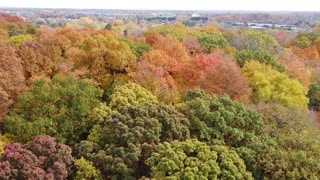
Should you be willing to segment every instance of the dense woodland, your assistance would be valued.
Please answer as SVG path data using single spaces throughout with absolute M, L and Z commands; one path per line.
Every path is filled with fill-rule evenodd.
M 320 27 L 298 34 L 282 30 L 259 31 L 251 30 L 223 30 L 216 27 L 188 28 L 181 24 L 170 26 L 158 26 L 149 29 L 141 36 L 130 36 L 130 32 L 115 31 L 111 25 L 102 30 L 65 28 L 37 28 L 18 17 L 2 14 L 0 20 L 0 179 L 266 179 L 320 179 L 320 130 L 318 116 L 320 109 Z

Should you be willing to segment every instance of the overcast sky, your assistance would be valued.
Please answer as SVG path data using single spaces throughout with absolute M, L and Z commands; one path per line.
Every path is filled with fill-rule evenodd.
M 24 7 L 47 8 L 85 8 L 108 9 L 155 9 L 178 10 L 245 10 L 268 11 L 320 11 L 320 0 L 0 0 L 0 7 Z

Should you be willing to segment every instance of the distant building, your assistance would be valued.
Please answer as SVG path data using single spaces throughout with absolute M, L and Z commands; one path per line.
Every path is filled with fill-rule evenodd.
M 193 13 L 191 17 L 194 18 L 200 18 L 202 16 L 196 13 L 194 13 L 194 15 Z

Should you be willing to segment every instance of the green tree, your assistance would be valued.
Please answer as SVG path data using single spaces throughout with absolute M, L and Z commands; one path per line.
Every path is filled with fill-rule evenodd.
M 274 69 L 280 72 L 284 72 L 285 70 L 285 66 L 281 64 L 277 63 L 276 57 L 272 54 L 270 52 L 260 51 L 240 50 L 242 51 L 237 51 L 235 55 L 237 63 L 238 63 L 241 68 L 245 65 L 246 62 L 249 62 L 253 60 L 257 61 L 260 63 L 264 64 L 269 65 Z
M 222 49 L 227 47 L 230 46 L 228 41 L 222 36 L 214 35 L 209 35 L 207 34 L 203 35 L 198 38 L 200 43 L 202 47 L 206 49 L 209 54 L 212 48 L 216 48 L 216 49 L 220 48 Z
M 105 27 L 105 30 L 112 30 L 113 26 L 112 25 L 108 23 Z
M 78 147 L 79 155 L 95 163 L 95 166 L 100 169 L 103 174 L 108 175 L 109 178 L 130 179 L 135 179 L 147 174 L 149 170 L 147 166 L 144 163 L 145 159 L 151 154 L 155 145 L 162 141 L 180 140 L 184 140 L 189 137 L 189 121 L 184 116 L 184 115 L 175 110 L 172 106 L 168 106 L 161 103 L 159 104 L 144 103 L 136 106 L 127 106 L 119 112 L 115 112 L 111 115 L 107 117 L 105 121 L 100 125 L 95 126 L 91 131 L 88 140 L 90 141 L 82 141 Z
M 247 168 L 251 171 L 256 179 L 316 179 L 320 176 L 319 164 L 320 156 L 319 145 L 319 141 L 313 138 L 311 139 L 294 133 L 278 136 L 276 139 L 277 143 L 273 140 L 258 142 L 252 145 L 248 148 L 238 148 L 237 151 L 240 156 L 246 161 Z
M 144 43 L 131 41 L 127 39 L 120 39 L 124 42 L 129 46 L 132 52 L 136 57 L 137 61 L 140 61 L 141 60 L 141 56 L 146 52 L 150 51 L 151 50 L 151 46 L 148 46 L 150 45 Z
M 193 91 L 189 91 L 183 103 L 177 105 L 177 108 L 183 113 L 184 113 L 189 120 L 191 125 L 189 126 L 191 135 L 193 138 L 210 143 L 214 143 L 218 141 L 222 141 L 226 144 L 234 147 L 243 146 L 255 141 L 258 135 L 262 133 L 263 124 L 260 116 L 254 111 L 246 108 L 240 103 L 232 100 L 227 96 L 218 97 L 204 93 L 203 91 L 197 90 Z
M 300 48 L 306 48 L 311 46 L 311 43 L 309 39 L 307 38 L 309 37 L 304 36 L 300 36 L 300 37 L 293 41 L 292 44 Z
M 111 89 L 111 94 L 109 98 L 110 100 L 109 107 L 110 107 L 114 110 L 120 110 L 124 108 L 125 106 L 130 105 L 136 105 L 141 104 L 147 102 L 153 103 L 158 102 L 157 97 L 156 97 L 149 91 L 137 84 L 133 83 L 128 83 L 121 85 L 117 85 Z
M 240 179 L 253 179 L 251 173 L 247 171 L 243 160 L 239 157 L 235 151 L 229 149 L 228 147 L 215 145 L 211 147 L 206 144 L 195 139 L 182 142 L 175 141 L 171 142 L 165 142 L 157 146 L 155 150 L 145 162 L 151 167 L 151 174 L 152 178 L 161 179 Z
M 308 93 L 308 98 L 310 99 L 309 108 L 314 110 L 319 111 L 320 109 L 320 85 L 318 84 L 313 84 L 313 86 L 312 84 Z
M 81 140 L 85 139 L 87 134 L 94 124 L 90 118 L 91 111 L 100 104 L 101 90 L 97 89 L 91 81 L 87 80 L 83 80 L 79 81 L 71 77 L 67 78 L 60 76 L 56 76 L 49 82 L 42 80 L 36 81 L 32 89 L 19 97 L 12 112 L 5 120 L 5 131 L 15 136 L 14 140 L 18 142 L 28 142 L 40 134 L 54 136 L 58 141 L 67 143 L 71 145 Z
M 247 77 L 253 90 L 253 93 L 251 98 L 253 102 L 257 103 L 261 101 L 266 102 L 270 102 L 279 103 L 287 107 L 298 106 L 303 108 L 307 108 L 307 103 L 308 105 L 309 100 L 306 96 L 307 92 L 307 88 L 302 85 L 299 81 L 295 80 L 289 79 L 288 75 L 284 74 L 272 69 L 271 67 L 263 64 L 261 64 L 255 61 L 250 62 L 245 64 L 242 70 L 243 75 Z

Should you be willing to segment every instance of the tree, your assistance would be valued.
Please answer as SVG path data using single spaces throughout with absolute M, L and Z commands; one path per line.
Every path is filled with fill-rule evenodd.
M 146 60 L 141 60 L 137 65 L 136 72 L 133 78 L 133 81 L 138 84 L 147 89 L 158 98 L 158 100 L 169 104 L 180 101 L 179 100 L 181 95 L 180 95 L 178 87 L 175 81 L 168 71 L 166 69 L 170 67 L 162 67 L 162 65 L 157 66 L 151 63 Z M 159 58 L 160 61 L 163 58 Z M 157 62 L 161 64 L 161 61 Z
M 73 158 L 71 154 L 71 148 L 63 144 L 57 143 L 52 137 L 48 136 L 39 136 L 31 142 L 23 145 L 18 143 L 6 146 L 4 155 L 0 159 L 0 176 L 5 179 L 66 179 L 71 173 L 72 166 L 73 162 Z
M 185 89 L 196 88 L 200 88 L 206 92 L 212 94 L 221 95 L 228 94 L 231 98 L 239 100 L 245 102 L 247 102 L 251 92 L 248 81 L 241 75 L 240 68 L 232 61 L 231 57 L 220 51 L 210 54 L 199 54 L 195 56 L 193 60 L 178 69 L 181 71 L 178 74 L 176 79 L 177 83 Z
M 204 143 L 194 139 L 181 142 L 176 141 L 170 142 L 165 142 L 157 146 L 155 150 L 145 162 L 151 167 L 151 177 L 158 179 L 253 179 L 251 173 L 246 170 L 246 167 L 243 161 L 237 154 L 237 153 L 224 146 L 215 145 L 211 147 Z
M 190 121 L 190 132 L 192 138 L 196 138 L 201 141 L 207 142 L 212 144 L 218 141 L 223 142 L 227 145 L 234 147 L 245 146 L 255 141 L 258 135 L 262 134 L 263 123 L 261 118 L 255 111 L 245 108 L 241 103 L 232 101 L 229 97 L 225 96 L 219 97 L 207 94 L 199 90 L 189 91 L 183 103 L 177 105 L 177 109 L 181 111 Z
M 253 30 L 243 30 L 236 32 L 233 37 L 231 43 L 231 45 L 235 47 L 239 50 L 243 50 L 260 51 L 265 51 L 273 53 L 277 51 L 276 50 L 280 48 L 280 47 L 276 40 L 270 35 L 264 32 L 261 32 Z
M 253 93 L 251 98 L 253 102 L 257 103 L 261 101 L 266 102 L 272 102 L 279 103 L 287 107 L 298 106 L 303 108 L 307 108 L 307 105 L 309 101 L 306 96 L 307 92 L 307 88 L 302 85 L 301 83 L 296 80 L 292 80 L 286 75 L 274 70 L 269 66 L 264 65 L 254 61 L 246 63 L 242 70 L 243 75 L 247 77 L 253 90 Z
M 300 136 L 294 133 L 279 136 L 273 140 L 265 140 L 261 142 L 256 142 L 249 147 L 239 148 L 236 150 L 240 157 L 246 161 L 247 168 L 251 171 L 255 179 L 316 179 L 320 174 L 318 160 L 319 162 L 319 141 L 314 139 L 310 139 L 306 137 Z M 273 141 L 277 139 L 277 142 Z
M 313 86 L 312 84 L 308 93 L 308 98 L 310 99 L 309 108 L 314 110 L 319 111 L 320 109 L 320 85 L 318 84 L 313 84 Z
M 5 152 L 4 149 L 5 151 L 5 146 L 8 144 L 10 144 L 14 142 L 10 139 L 10 135 L 4 134 L 6 135 L 1 135 L 0 133 L 0 159 Z
M 90 119 L 91 111 L 100 104 L 101 90 L 97 89 L 90 80 L 85 80 L 78 81 L 71 77 L 67 78 L 60 76 L 56 76 L 49 82 L 42 80 L 36 81 L 33 88 L 19 97 L 12 112 L 5 120 L 5 131 L 15 136 L 14 140 L 18 142 L 27 142 L 39 135 L 49 135 L 55 137 L 60 142 L 64 142 L 71 145 L 84 139 L 95 122 Z M 22 137 L 21 134 L 25 134 Z
M 172 36 L 179 40 L 180 41 L 184 40 L 187 36 L 190 36 L 193 32 L 188 28 L 182 24 L 180 23 L 178 23 L 172 26 L 157 26 L 153 28 L 148 29 L 148 31 L 144 34 L 147 36 L 149 36 L 153 34 L 159 34 L 165 36 Z
M 149 63 L 155 67 L 161 67 L 166 71 L 173 76 L 177 74 L 178 68 L 180 64 L 175 58 L 169 55 L 166 51 L 162 50 L 151 50 L 143 55 L 141 59 Z
M 294 45 L 302 49 L 305 48 L 310 47 L 311 45 L 311 43 L 309 39 L 305 36 L 300 36 L 300 37 L 293 41 L 292 44 L 293 45 Z
M 19 59 L 16 53 L 16 49 L 12 46 L 0 44 L 0 121 L 1 123 L 5 115 L 9 112 L 10 108 L 15 101 L 17 96 L 21 93 L 22 93 L 25 88 L 25 78 L 23 72 L 23 68 L 21 64 L 21 59 Z
M 0 28 L 0 41 L 7 40 L 9 37 L 8 32 L 4 29 Z
M 302 83 L 305 87 L 309 87 L 311 83 L 311 74 L 309 68 L 307 68 L 307 67 L 303 61 L 291 51 L 290 50 L 286 50 L 279 53 L 279 60 L 278 58 L 279 63 L 280 63 L 286 66 L 286 69 L 290 74 L 291 75 Z
M 82 141 L 78 147 L 79 155 L 93 162 L 107 178 L 135 179 L 147 174 L 149 170 L 144 163 L 145 159 L 149 156 L 156 144 L 163 141 L 180 140 L 184 140 L 189 137 L 189 128 L 188 130 L 189 121 L 182 114 L 175 110 L 172 106 L 168 106 L 163 104 L 156 104 L 146 103 L 135 106 L 127 106 L 119 112 L 114 112 L 112 115 L 108 116 L 102 124 L 93 128 L 89 137 L 89 141 Z
M 141 56 L 145 53 L 151 50 L 151 47 L 147 44 L 144 43 L 131 41 L 126 39 L 122 39 L 122 41 L 124 41 L 130 48 L 132 52 L 136 57 L 137 61 L 140 61 L 141 60 Z
M 135 57 L 132 53 L 129 46 L 115 37 L 110 35 L 93 35 L 95 36 L 88 37 L 83 40 L 82 49 L 84 56 L 80 58 L 76 65 L 88 68 L 89 72 L 91 78 L 96 79 L 100 84 L 103 89 L 106 90 L 115 82 L 121 80 L 125 81 L 132 76 L 132 72 L 135 65 Z
M 153 49 L 160 50 L 166 53 L 169 57 L 173 58 L 176 62 L 181 64 L 185 62 L 188 62 L 190 58 L 185 47 L 179 42 L 179 40 L 174 37 L 170 36 L 165 36 L 167 37 L 157 34 L 152 34 L 146 37 L 146 41 L 151 45 Z
M 179 85 L 183 87 L 193 88 L 197 86 L 197 83 L 200 79 L 205 77 L 208 72 L 212 69 L 212 67 L 220 63 L 221 63 L 222 59 L 214 54 L 198 54 L 189 62 L 185 64 L 179 68 L 179 73 L 177 73 L 177 78 L 176 78 Z
M 61 53 L 60 48 L 59 48 L 55 46 L 50 46 L 46 44 L 34 42 L 28 42 L 21 45 L 18 50 L 17 53 L 21 59 L 22 63 L 25 73 L 25 77 L 28 79 L 33 76 L 39 76 L 52 77 L 54 73 L 55 66 L 55 62 L 59 61 L 61 58 Z
M 303 109 L 298 107 L 286 107 L 280 104 L 272 103 L 260 103 L 252 107 L 254 109 L 261 115 L 264 122 L 264 130 L 270 137 L 274 138 L 279 137 L 282 135 L 290 135 L 291 133 L 295 133 L 307 136 L 311 136 L 315 135 L 317 131 L 316 132 L 317 127 L 313 126 L 318 123 L 316 123 L 315 114 L 307 109 Z
M 199 41 L 202 47 L 206 49 L 207 52 L 210 53 L 212 49 L 222 49 L 227 47 L 230 46 L 228 41 L 222 36 L 212 35 L 206 34 L 204 35 L 199 37 Z
M 205 73 L 204 72 L 204 77 L 202 77 L 198 80 L 197 85 L 203 90 L 208 93 L 218 95 L 222 95 L 226 94 L 234 100 L 238 100 L 245 103 L 248 103 L 251 92 L 251 89 L 247 80 L 241 73 L 240 68 L 236 65 L 231 57 L 221 52 L 217 52 L 213 54 L 216 58 L 221 59 L 221 61 L 213 66 Z
M 277 41 L 280 45 L 284 47 L 288 47 L 292 41 L 296 38 L 297 34 L 298 33 L 290 31 L 284 30 L 271 30 L 267 32 L 272 35 Z
M 285 70 L 285 66 L 282 66 L 284 65 L 278 63 L 276 57 L 272 54 L 270 52 L 262 51 L 256 51 L 244 50 L 240 50 L 242 51 L 237 51 L 235 56 L 237 61 L 237 62 L 241 68 L 245 65 L 245 63 L 252 61 L 252 60 L 257 61 L 262 64 L 270 65 L 272 68 L 280 72 L 284 72 Z
M 8 41 L 6 42 L 13 44 L 17 46 L 19 46 L 24 43 L 32 40 L 32 36 L 30 35 L 16 35 L 18 36 L 14 36 L 10 37 Z
M 293 53 L 299 57 L 300 58 L 304 60 L 318 60 L 319 58 L 319 54 L 318 49 L 314 46 L 303 48 L 303 49 L 298 47 L 292 46 L 291 48 Z
M 134 83 L 128 83 L 121 85 L 117 85 L 112 89 L 111 90 L 109 98 L 110 99 L 109 108 L 110 106 L 113 110 L 117 110 L 119 111 L 125 107 L 125 106 L 132 105 L 138 105 L 147 102 L 151 103 L 155 103 L 158 102 L 157 98 L 150 92 L 139 85 Z
M 192 36 L 191 36 L 187 38 L 182 41 L 183 46 L 187 49 L 190 55 L 195 55 L 201 53 L 203 53 L 205 50 L 201 45 L 199 41 L 196 37 Z
M 112 25 L 108 23 L 105 27 L 106 30 L 112 30 L 113 26 Z
M 76 171 L 75 179 L 78 180 L 82 180 L 91 179 L 100 180 L 102 179 L 101 174 L 101 172 L 94 167 L 92 163 L 93 162 L 88 161 L 82 157 L 79 159 L 75 160 L 75 165 L 77 170 Z
M 32 31 L 31 30 L 35 27 L 25 21 L 21 18 L 20 17 L 2 13 L 1 15 L 0 13 L 0 29 L 5 29 L 10 37 L 13 36 L 19 35 L 21 34 L 32 33 Z

